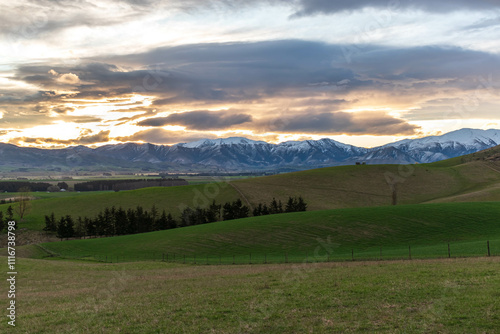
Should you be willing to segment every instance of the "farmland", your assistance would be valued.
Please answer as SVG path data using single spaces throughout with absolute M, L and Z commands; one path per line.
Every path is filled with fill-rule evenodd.
M 217 263 L 230 263 L 299 262 L 308 258 L 315 261 L 340 260 L 352 260 L 353 254 L 358 259 L 386 259 L 409 258 L 409 245 L 413 258 L 448 257 L 447 246 L 450 242 L 453 256 L 482 256 L 487 254 L 486 241 L 491 243 L 490 253 L 500 255 L 500 226 L 497 221 L 500 214 L 500 206 L 495 202 L 484 203 L 469 203 L 429 204 L 317 211 L 274 215 L 227 221 L 163 231 L 116 237 L 46 243 L 41 246 L 50 253 L 69 258 L 84 258 L 103 261 L 121 261 L 162 260 L 167 260 L 180 262 Z
M 113 192 L 34 193 L 30 212 L 19 225 L 19 240 L 28 245 L 17 247 L 19 291 L 18 329 L 22 331 L 43 333 L 126 332 L 303 333 L 361 332 L 404 333 L 438 332 L 447 333 L 493 333 L 500 325 L 498 295 L 500 260 L 500 205 L 500 175 L 496 161 L 463 157 L 426 165 L 402 166 L 387 165 L 335 167 L 271 176 L 185 186 Z M 289 196 L 304 196 L 309 211 L 247 218 L 147 233 L 114 237 L 59 241 L 41 231 L 45 215 L 93 216 L 106 207 L 133 208 L 140 205 L 148 209 L 154 205 L 178 216 L 183 207 L 205 206 L 214 200 L 219 204 L 241 198 L 249 207 L 275 198 L 284 200 Z M 396 207 L 392 205 L 391 180 L 398 182 Z
M 198 266 L 149 262 L 108 264 L 21 259 L 19 266 L 19 307 L 16 331 L 36 333 L 109 333 L 123 332 L 136 333 L 342 333 L 495 333 L 500 325 L 500 309 L 498 289 L 500 282 L 500 257 L 490 258 L 342 263 L 214 266 Z
M 274 198 L 284 201 L 290 196 L 302 196 L 308 202 L 308 211 L 344 208 L 367 207 L 390 205 L 392 201 L 392 189 L 389 182 L 397 181 L 397 204 L 416 204 L 430 202 L 479 202 L 500 200 L 500 169 L 498 162 L 488 160 L 483 157 L 478 161 L 473 155 L 430 164 L 402 166 L 394 165 L 373 165 L 333 167 L 262 177 L 236 180 L 220 178 L 214 179 L 215 183 L 206 183 L 180 187 L 150 188 L 129 191 L 86 193 L 71 193 L 51 198 L 53 195 L 39 195 L 40 200 L 33 201 L 31 210 L 25 218 L 24 226 L 33 230 L 42 230 L 45 216 L 54 212 L 57 217 L 68 214 L 75 216 L 93 216 L 106 207 L 134 208 L 139 205 L 147 209 L 154 205 L 178 217 L 182 208 L 187 207 L 206 206 L 214 200 L 220 204 L 240 198 L 251 207 L 262 202 L 268 203 Z M 5 211 L 8 205 L 0 205 L 0 210 Z

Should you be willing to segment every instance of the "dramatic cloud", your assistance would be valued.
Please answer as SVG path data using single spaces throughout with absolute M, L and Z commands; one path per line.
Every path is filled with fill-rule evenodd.
M 301 9 L 297 12 L 296 16 L 302 16 L 316 14 L 320 13 L 324 14 L 339 13 L 337 12 L 360 10 L 364 8 L 375 8 L 392 11 L 403 9 L 417 9 L 430 12 L 445 13 L 462 10 L 495 10 L 500 8 L 498 1 L 484 0 L 471 1 L 465 0 L 445 0 L 441 1 L 427 0 L 421 0 L 417 1 L 413 0 L 359 0 L 355 1 L 345 0 L 338 0 L 334 1 L 328 0 L 300 0 Z
M 26 143 L 31 145 L 31 144 L 55 146 L 63 146 L 86 145 L 101 144 L 109 141 L 109 137 L 110 131 L 102 131 L 96 134 L 92 135 L 84 135 L 74 139 L 63 140 L 59 139 L 49 138 L 40 138 L 22 137 L 18 137 L 13 139 L 8 142 L 14 144 L 21 144 Z
M 52 101 L 66 99 L 95 99 L 107 96 L 125 96 L 136 93 L 154 95 L 153 105 L 160 107 L 200 101 L 215 103 L 231 102 L 236 103 L 259 101 L 265 98 L 288 95 L 313 97 L 319 94 L 329 94 L 330 99 L 342 100 L 347 92 L 372 90 L 385 91 L 420 89 L 427 87 L 474 89 L 477 84 L 469 80 L 472 76 L 478 80 L 491 74 L 500 75 L 498 55 L 452 47 L 437 47 L 392 48 L 369 45 L 364 46 L 332 45 L 322 43 L 291 40 L 267 42 L 193 45 L 156 49 L 149 52 L 110 59 L 114 64 L 94 62 L 77 66 L 20 66 L 14 79 L 45 88 L 44 92 L 24 97 L 24 101 Z M 54 83 L 54 78 L 67 83 L 71 87 L 81 81 L 76 91 L 60 92 L 60 82 Z M 156 64 L 148 69 L 134 69 L 144 64 Z
M 114 138 L 115 140 L 120 141 L 127 142 L 131 141 L 134 142 L 141 141 L 156 144 L 174 144 L 182 142 L 190 142 L 195 141 L 206 138 L 211 139 L 217 138 L 217 136 L 210 134 L 193 132 L 179 131 L 172 131 L 161 129 L 156 128 L 152 129 L 141 131 L 129 136 L 119 137 Z
M 351 135 L 367 133 L 375 135 L 414 135 L 418 127 L 410 124 L 400 119 L 395 118 L 379 112 L 345 113 L 347 112 L 321 113 L 308 112 L 301 115 L 293 116 L 283 116 L 279 118 L 271 118 L 267 122 L 260 124 L 260 128 L 265 131 L 289 133 L 349 134 Z
M 55 71 L 52 68 L 48 73 L 56 78 L 56 81 L 63 84 L 71 85 L 75 85 L 80 84 L 80 80 L 79 78 L 76 74 L 70 73 L 60 74 Z
M 330 1 L 324 0 L 159 0 L 105 0 L 79 1 L 21 0 L 0 3 L 0 49 L 4 50 L 0 72 L 0 141 L 28 143 L 33 146 L 82 144 L 89 145 L 128 140 L 161 143 L 235 135 L 283 140 L 321 136 L 376 136 L 391 140 L 397 137 L 454 130 L 459 126 L 443 128 L 439 124 L 460 123 L 462 127 L 500 122 L 500 44 L 498 36 L 500 2 L 485 0 L 471 1 L 389 0 Z M 53 131 L 60 125 L 64 132 Z
M 238 125 L 252 121 L 252 116 L 247 114 L 240 113 L 236 113 L 232 111 L 215 112 L 207 111 L 193 111 L 191 112 L 176 113 L 165 117 L 150 118 L 138 123 L 141 126 L 148 126 L 159 127 L 167 125 L 180 125 L 193 130 L 214 130 L 227 129 L 233 127 L 234 125 Z

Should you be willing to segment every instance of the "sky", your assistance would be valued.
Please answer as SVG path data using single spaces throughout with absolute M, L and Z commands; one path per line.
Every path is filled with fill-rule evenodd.
M 168 145 L 208 138 L 243 137 L 275 143 L 286 141 L 327 138 L 362 147 L 373 147 L 403 139 L 441 134 L 462 128 L 500 129 L 500 1 L 494 0 L 358 0 L 273 0 L 26 0 L 12 1 L 0 0 L 0 142 L 23 146 L 50 148 L 84 145 L 92 147 L 127 142 L 145 142 Z

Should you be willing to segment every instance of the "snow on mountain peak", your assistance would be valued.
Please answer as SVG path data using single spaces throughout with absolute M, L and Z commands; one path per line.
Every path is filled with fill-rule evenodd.
M 194 142 L 177 144 L 179 146 L 190 148 L 198 148 L 214 146 L 227 145 L 264 145 L 269 143 L 262 141 L 254 141 L 246 138 L 240 137 L 228 137 L 230 138 L 208 139 L 202 139 Z
M 424 147 L 435 145 L 450 146 L 462 145 L 466 147 L 478 147 L 486 145 L 489 146 L 500 144 L 500 130 L 493 129 L 487 130 L 473 129 L 466 128 L 454 131 L 438 136 L 431 136 L 413 140 L 407 139 L 382 146 L 383 147 L 394 147 L 399 148 L 405 146 L 409 149 L 420 149 Z

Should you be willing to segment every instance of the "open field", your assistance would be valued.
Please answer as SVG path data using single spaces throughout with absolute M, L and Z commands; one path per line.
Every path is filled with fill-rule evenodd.
M 450 241 L 451 256 L 483 256 L 487 254 L 486 240 L 490 240 L 490 252 L 494 255 L 500 255 L 500 226 L 498 222 L 500 207 L 497 202 L 485 203 L 468 203 L 428 204 L 331 210 L 273 215 L 221 222 L 163 231 L 116 237 L 46 243 L 41 245 L 48 251 L 64 257 L 77 257 L 113 261 L 162 260 L 166 255 L 170 261 L 184 262 L 184 256 L 187 262 L 210 263 L 236 263 L 293 262 L 301 261 L 306 257 L 317 261 L 338 260 L 351 260 L 353 251 L 356 259 L 378 259 L 381 254 L 384 259 L 409 257 L 410 245 L 412 258 L 448 257 L 447 245 Z
M 154 203 L 159 210 L 164 209 L 177 217 L 180 213 L 179 208 L 205 206 L 215 199 L 219 204 L 239 198 L 252 206 L 260 202 L 270 202 L 273 197 L 285 201 L 290 196 L 302 196 L 308 204 L 308 210 L 318 210 L 391 205 L 392 201 L 391 181 L 397 181 L 397 204 L 413 204 L 431 202 L 455 202 L 500 201 L 500 163 L 484 156 L 485 152 L 479 152 L 480 158 L 472 155 L 431 164 L 401 166 L 395 165 L 369 165 L 332 167 L 285 174 L 236 180 L 220 178 L 216 180 L 225 182 L 205 184 L 208 179 L 192 179 L 197 185 L 161 188 L 151 188 L 129 191 L 98 193 L 69 193 L 62 195 L 39 193 L 34 194 L 41 200 L 33 201 L 31 210 L 25 218 L 24 226 L 31 229 L 39 230 L 44 226 L 43 217 L 53 212 L 58 216 L 69 214 L 75 217 L 82 216 L 93 216 L 106 207 L 114 206 L 128 208 L 140 205 L 149 210 Z M 7 205 L 0 205 L 0 210 L 6 211 Z
M 343 263 L 217 266 L 196 266 L 148 262 L 120 264 L 103 264 L 25 259 L 19 259 L 16 332 L 47 333 L 237 333 L 496 333 L 500 325 L 500 273 L 500 257 L 490 258 Z M 5 329 L 7 325 L 5 320 L 0 326 Z
M 479 200 L 500 200 L 500 193 L 490 190 L 500 185 L 500 167 L 497 171 L 490 168 L 492 164 L 481 161 L 474 161 L 463 163 L 441 165 L 429 164 L 401 166 L 395 165 L 371 165 L 334 167 L 251 179 L 232 182 L 246 197 L 253 204 L 263 200 L 268 202 L 274 197 L 283 199 L 290 195 L 301 195 L 307 199 L 311 210 L 318 210 L 338 208 L 376 206 L 383 205 L 390 205 L 392 201 L 392 191 L 386 179 L 394 179 L 398 181 L 397 191 L 399 204 L 413 204 L 431 201 L 438 201 L 454 196 L 476 193 Z
M 69 214 L 74 217 L 83 216 L 94 216 L 106 207 L 134 208 L 141 204 L 148 211 L 154 204 L 160 210 L 165 210 L 177 216 L 185 206 L 194 207 L 201 205 L 208 205 L 214 200 L 220 203 L 231 201 L 239 196 L 236 190 L 225 182 L 216 184 L 205 184 L 189 186 L 163 187 L 146 188 L 137 190 L 113 192 L 91 192 L 71 193 L 53 198 L 36 200 L 31 202 L 32 207 L 24 222 L 19 226 L 35 230 L 42 230 L 44 226 L 44 216 L 54 212 L 57 217 Z M 0 205 L 0 210 L 5 212 L 9 204 Z
M 32 210 L 25 221 L 19 224 L 19 241 L 25 238 L 33 244 L 17 247 L 17 329 L 21 332 L 54 333 L 116 333 L 398 333 L 496 333 L 500 325 L 500 243 L 500 202 L 478 202 L 500 199 L 500 173 L 495 162 L 456 159 L 435 164 L 410 166 L 347 166 L 220 183 L 114 192 L 47 194 L 32 202 Z M 248 218 L 156 232 L 107 238 L 42 243 L 43 216 L 49 213 L 93 216 L 106 206 L 134 207 L 140 205 L 148 210 L 153 204 L 175 214 L 184 206 L 202 206 L 214 200 L 221 203 L 240 197 L 252 204 L 295 195 L 304 197 L 313 211 Z M 387 176 L 398 179 L 398 198 L 400 205 L 390 207 L 391 194 Z M 488 256 L 487 239 L 492 257 Z
M 31 192 L 31 196 L 34 200 L 52 198 L 63 198 L 77 196 L 81 196 L 82 193 L 74 192 Z M 18 197 L 18 193 L 0 193 L 0 200 L 4 199 L 7 200 L 12 199 L 14 200 Z M 90 192 L 86 192 L 82 194 L 89 195 L 96 195 L 104 193 L 109 193 L 112 191 L 94 191 Z

